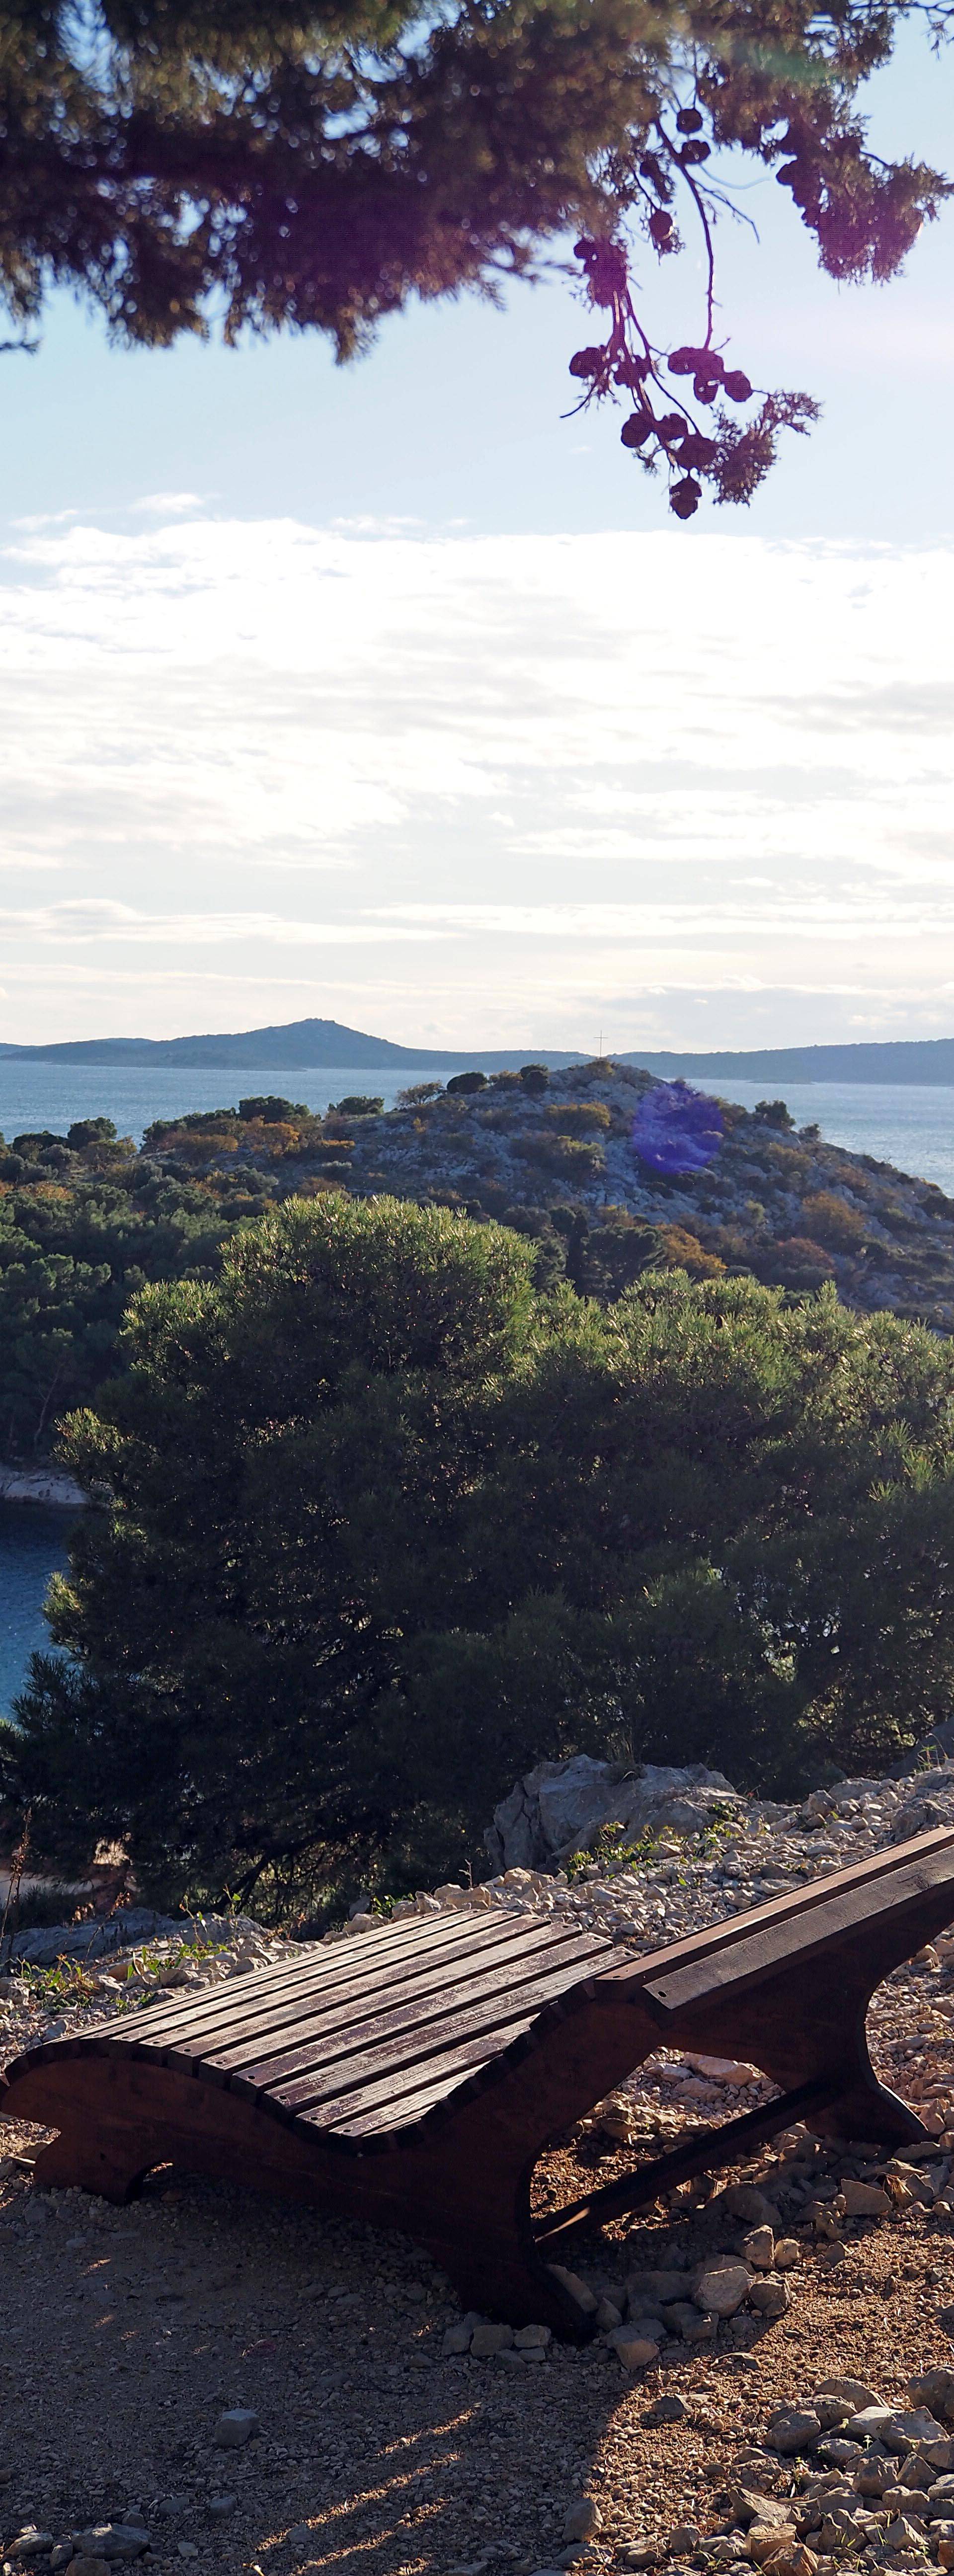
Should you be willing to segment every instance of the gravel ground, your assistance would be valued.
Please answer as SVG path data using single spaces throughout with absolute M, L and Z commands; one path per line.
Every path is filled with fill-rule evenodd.
M 933 2135 L 927 2149 L 885 2162 L 874 2149 L 828 2150 L 795 2129 L 727 2177 L 687 2187 L 648 2214 L 577 2243 L 572 2260 L 603 2309 L 595 2342 L 581 2350 L 551 2344 L 532 2364 L 515 2347 L 485 2359 L 443 2349 L 463 2339 L 458 2303 L 429 2260 L 403 2241 L 203 2182 L 159 2174 L 126 2211 L 74 2193 L 39 2193 L 30 2175 L 38 2134 L 6 2126 L 0 2174 L 0 2255 L 4 2330 L 0 2354 L 0 2515 L 7 2566 L 100 2575 L 121 2555 L 163 2572 L 189 2564 L 283 2576 L 335 2569 L 363 2576 L 517 2576 L 572 2563 L 586 2570 L 772 2563 L 759 2514 L 786 2521 L 772 2576 L 830 2576 L 845 2563 L 870 2568 L 949 2564 L 937 2445 L 951 2436 L 942 2388 L 933 2433 L 861 2428 L 866 2492 L 855 2493 L 856 2435 L 834 2421 L 803 2431 L 800 2457 L 764 2448 L 773 2407 L 808 2404 L 822 2380 L 845 2373 L 885 2405 L 909 2407 L 911 2375 L 954 2362 L 944 2311 L 954 2299 L 954 2079 L 949 2036 L 954 1997 L 954 1938 L 890 1978 L 875 1997 L 869 2032 L 878 2069 L 923 2115 Z M 572 1905 L 642 1946 L 766 1896 L 769 1868 L 795 1879 L 819 1868 L 908 1833 L 925 1784 L 849 1784 L 813 1815 L 751 1810 L 715 1848 L 661 1847 L 637 1870 L 570 1888 L 511 1872 L 495 1889 L 420 1897 L 416 1904 Z M 209 1924 L 103 1965 L 32 1971 L 0 1981 L 3 2054 L 121 2011 L 128 2000 L 233 1973 L 290 1950 L 251 1924 Z M 757 2100 L 765 2089 L 754 2068 L 663 2054 L 554 2149 L 537 2172 L 543 2206 L 625 2171 L 633 2149 Z M 721 2319 L 691 2296 L 722 2258 L 735 2258 L 739 2303 Z M 644 2369 L 628 2369 L 610 2336 L 650 2325 L 655 2304 L 659 2353 Z M 222 2448 L 214 2437 L 223 2409 L 252 2409 L 257 2423 L 241 2448 Z M 954 1787 L 946 1772 L 930 1785 L 943 1822 Z

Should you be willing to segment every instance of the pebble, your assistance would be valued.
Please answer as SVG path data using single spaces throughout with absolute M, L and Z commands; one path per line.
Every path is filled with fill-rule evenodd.
M 608 2338 L 611 2349 L 615 2350 L 624 2369 L 632 2372 L 645 2369 L 658 2360 L 660 2347 L 659 2342 L 647 2336 L 635 2335 L 624 2325 L 612 2332 Z
M 514 2340 L 514 2330 L 508 2325 L 486 2319 L 480 2321 L 473 2330 L 470 2342 L 470 2351 L 478 2358 L 489 2358 L 513 2346 Z
M 819 2417 L 813 2410 L 794 2407 L 777 2409 L 770 2418 L 766 2432 L 766 2440 L 770 2448 L 782 2456 L 792 2456 L 812 2450 L 821 2432 Z
M 728 2258 L 719 2258 L 700 2273 L 692 2293 L 695 2304 L 701 2310 L 724 2319 L 735 2315 L 752 2289 L 752 2276 L 745 2263 Z
M 588 2539 L 602 2528 L 603 2517 L 599 2507 L 592 2498 L 584 2497 L 572 2504 L 564 2519 L 563 2534 L 565 2541 L 575 2541 Z
M 235 2448 L 244 2446 L 258 2427 L 259 2419 L 254 2410 L 238 2408 L 223 2411 L 218 2420 L 212 2438 L 217 2447 Z
M 642 2416 L 641 2421 L 644 2427 L 651 2429 L 663 2424 L 685 2421 L 689 2413 L 689 2409 L 684 2399 L 674 2392 L 664 2392 Z
M 765 2223 L 749 2231 L 742 2240 L 738 2249 L 741 2258 L 752 2269 L 767 2272 L 772 2269 L 775 2249 L 771 2224 Z
M 74 2535 L 74 2544 L 78 2550 L 108 2562 L 134 2561 L 150 2546 L 150 2535 L 145 2526 L 138 2523 L 111 2522 L 91 2527 Z
M 844 2205 L 844 2213 L 849 2217 L 871 2216 L 884 2217 L 890 2215 L 892 2204 L 890 2196 L 880 2186 L 872 2185 L 851 2177 L 845 2177 L 840 2185 L 840 2195 Z

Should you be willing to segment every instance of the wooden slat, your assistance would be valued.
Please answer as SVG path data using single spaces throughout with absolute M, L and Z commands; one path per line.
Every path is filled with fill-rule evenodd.
M 807 1959 L 836 1941 L 843 1934 L 901 1913 L 920 1902 L 933 1887 L 954 1879 L 954 1856 L 943 1851 L 925 1854 L 906 1868 L 899 1868 L 864 1888 L 829 1882 L 827 1898 L 787 1923 L 765 1922 L 723 1954 L 691 1962 L 645 1981 L 644 1990 L 665 2013 L 675 2013 L 691 2003 L 741 1987 L 800 1957 Z
M 529 1917 L 519 1926 L 509 1915 L 491 1920 L 480 1918 L 477 1934 L 465 1940 L 466 1918 L 448 1917 L 444 1937 L 425 1945 L 398 1943 L 397 1935 L 404 1927 L 395 1927 L 394 1947 L 385 1952 L 361 1950 L 336 1963 L 326 1952 L 303 1967 L 279 1965 L 270 1969 L 266 1980 L 247 1978 L 222 1980 L 200 1997 L 150 2007 L 121 2021 L 122 2035 L 134 2041 L 163 2031 L 172 2042 L 249 2022 L 268 2028 L 274 1996 L 339 1995 L 346 1998 L 397 1984 L 426 1967 L 442 1975 L 466 1974 L 467 1962 L 474 1952 L 506 1942 L 517 1943 L 540 1923 L 541 1917 Z
M 834 1872 L 657 1951 L 645 1953 L 636 1961 L 628 1960 L 603 1972 L 606 1981 L 638 1990 L 661 1975 L 735 1946 L 765 1925 L 784 1924 L 830 1900 L 834 1891 L 863 1888 L 921 1858 L 949 1851 L 954 1873 L 954 1828 L 938 1828 L 844 1871 Z
M 578 1948 L 571 1931 L 552 1932 L 546 1919 L 538 1919 L 515 1938 L 483 1943 L 465 1954 L 437 1959 L 413 1974 L 414 1961 L 404 1963 L 403 1973 L 384 1979 L 366 1975 L 359 1990 L 321 1987 L 289 1996 L 280 1983 L 253 2013 L 244 2015 L 224 2009 L 213 2023 L 184 2034 L 159 2022 L 128 2043 L 136 2054 L 155 2062 L 207 2062 L 214 2072 L 234 2051 L 234 2062 L 268 2053 L 272 2040 L 278 2050 L 309 2035 L 357 2026 L 406 2001 L 434 1995 L 443 1999 L 469 1991 L 476 1973 L 489 1972 L 503 1978 L 519 1972 L 525 1959 L 531 1962 L 541 1950 Z M 582 1935 L 589 1947 L 578 1955 L 601 1962 L 609 1945 L 594 1944 L 592 1936 Z M 126 2044 L 121 2029 L 115 2033 L 116 2051 L 122 2053 Z
M 395 2125 L 402 2128 L 420 2115 L 420 2096 L 454 2091 L 464 2078 L 481 2070 L 488 2062 L 487 2038 L 479 2035 L 451 2047 L 443 2054 L 421 2062 L 407 2089 L 396 2090 L 393 2076 L 388 2074 L 313 2111 L 303 2110 L 295 2116 L 309 2127 L 357 2136 L 366 2115 L 387 2107 L 399 2113 Z M 537 2014 L 528 2022 L 515 2023 L 507 2032 L 507 2047 L 531 2030 Z M 494 2059 L 505 2051 L 491 2051 Z
M 502 2000 L 543 1976 L 556 1973 L 577 1978 L 593 1965 L 593 1954 L 585 1938 L 578 1941 L 545 1941 L 523 1946 L 518 1954 L 476 1962 L 471 1977 L 453 1986 L 435 1986 L 433 1980 L 408 1980 L 396 2000 L 368 1997 L 364 2013 L 357 2015 L 345 2004 L 325 2013 L 298 2014 L 292 2022 L 276 2021 L 267 2034 L 245 2035 L 232 2046 L 204 2057 L 204 2065 L 226 2074 L 244 2072 L 260 2083 L 270 2083 L 316 2063 L 323 2068 L 359 2050 L 365 2051 L 406 2029 L 425 2028 L 482 1999 Z
M 232 2078 L 232 2089 L 270 2094 L 296 2111 L 360 2088 L 389 2072 L 393 2083 L 400 2076 L 402 2089 L 418 2066 L 456 2046 L 458 2040 L 482 2037 L 487 2058 L 499 2053 L 497 2041 L 515 2019 L 536 2014 L 563 1993 L 579 1986 L 586 1967 L 576 1958 L 566 1964 L 545 1966 L 538 1976 L 489 1985 L 484 1994 L 478 1989 L 457 2009 L 438 2008 L 427 2021 L 409 2014 L 403 2028 L 386 2021 L 367 2045 L 337 2052 L 329 2061 L 296 2064 L 293 2057 L 284 2072 L 273 2062 L 253 2065 Z
M 502 1910 L 499 1915 L 470 1917 L 451 1915 L 428 1922 L 428 1941 L 404 1940 L 402 1935 L 415 1932 L 415 1924 L 388 1926 L 387 1942 L 367 1934 L 328 1949 L 313 1946 L 302 1950 L 301 1962 L 272 1963 L 265 1968 L 243 1974 L 239 1979 L 222 1980 L 199 1993 L 190 1989 L 160 2004 L 148 2005 L 126 2018 L 123 2026 L 132 2033 L 159 2013 L 186 2020 L 214 2011 L 224 1991 L 241 1992 L 252 2003 L 278 1979 L 345 1982 L 363 1965 L 366 1975 L 386 1968 L 390 1957 L 408 1957 L 431 1949 L 460 1943 L 469 1923 L 475 1920 L 481 1929 L 495 1930 L 501 1923 L 513 1928 L 513 1917 Z
M 351 2145 L 385 2148 L 396 2134 L 402 2142 L 414 2137 L 418 2129 L 426 2126 L 428 2119 L 450 2101 L 467 2094 L 469 2082 L 479 2083 L 482 2067 L 478 2065 L 462 2077 L 459 2069 L 416 2094 L 411 2100 L 399 2097 L 341 2122 L 332 2130 L 323 2129 L 321 2133 L 325 2138 Z M 533 2029 L 531 2024 L 515 2026 L 508 2035 L 508 2045 L 516 2044 Z M 466 2182 L 463 2187 L 463 2199 L 466 2207 Z

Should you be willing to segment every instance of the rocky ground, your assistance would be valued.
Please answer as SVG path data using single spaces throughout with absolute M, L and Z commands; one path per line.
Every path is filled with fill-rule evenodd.
M 7 2126 L 0 2172 L 0 2275 L 3 2291 L 0 2511 L 7 2569 L 65 2568 L 90 2576 L 124 2560 L 170 2575 L 187 2564 L 281 2576 L 331 2569 L 378 2576 L 523 2576 L 572 2563 L 585 2572 L 765 2564 L 778 2576 L 834 2576 L 845 2563 L 869 2569 L 954 2565 L 954 2105 L 954 1935 L 890 1978 L 875 1997 L 869 2032 L 878 2071 L 919 2110 L 931 2135 L 924 2148 L 888 2159 L 863 2143 L 831 2150 L 793 2129 L 736 2170 L 578 2244 L 573 2259 L 597 2317 L 594 2340 L 580 2350 L 464 2318 L 447 2283 L 409 2243 L 165 2172 L 126 2210 L 33 2186 L 37 2133 Z M 660 1827 L 653 1848 L 611 1876 L 583 1858 L 578 1878 L 511 1869 L 483 1888 L 423 1894 L 414 1906 L 571 1907 L 643 1949 L 949 1816 L 954 1765 L 924 1779 L 847 1785 L 795 1812 L 736 1805 L 727 1822 L 691 1836 Z M 290 1950 L 249 1922 L 205 1921 L 84 1961 L 79 1926 L 61 1963 L 33 1960 L 8 1972 L 0 2005 L 4 2057 L 155 1995 L 245 1971 Z M 555 2147 L 538 2169 L 538 2199 L 551 2206 L 618 2172 L 695 2121 L 750 2105 L 766 2091 L 754 2068 L 665 2052 Z

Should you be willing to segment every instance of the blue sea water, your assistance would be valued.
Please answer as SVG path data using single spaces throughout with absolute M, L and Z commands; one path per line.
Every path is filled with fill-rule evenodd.
M 240 1097 L 273 1093 L 321 1113 L 344 1096 L 382 1097 L 386 1108 L 393 1107 L 400 1091 L 419 1080 L 447 1081 L 457 1067 L 384 1072 L 378 1067 L 229 1070 L 146 1065 L 114 1066 L 0 1059 L 0 1131 L 9 1143 L 16 1133 L 44 1129 L 63 1134 L 74 1121 L 104 1114 L 113 1119 L 119 1133 L 141 1141 L 145 1127 L 158 1118 L 174 1118 L 190 1111 L 236 1106 Z
M 13 1697 L 22 1684 L 31 1651 L 51 1646 L 42 1606 L 51 1573 L 65 1565 L 72 1514 L 38 1505 L 0 1502 L 0 1715 L 8 1716 Z
M 386 1108 L 415 1076 L 411 1070 L 386 1075 L 376 1068 L 228 1072 L 142 1066 L 122 1067 L 0 1061 L 0 1131 L 8 1140 L 21 1131 L 47 1128 L 62 1134 L 74 1120 L 103 1113 L 112 1117 L 119 1131 L 140 1140 L 145 1126 L 157 1117 L 231 1104 L 245 1093 L 274 1091 L 321 1111 L 346 1094 L 382 1095 Z M 821 1083 L 787 1085 L 786 1102 L 798 1125 L 817 1122 L 825 1139 L 932 1181 L 954 1197 L 954 1088 Z M 30 1652 L 49 1643 L 41 1605 L 50 1573 L 65 1562 L 69 1515 L 33 1505 L 0 1504 L 0 1710 L 5 1714 L 23 1677 Z M 752 1108 L 767 1086 L 733 1081 L 731 1097 Z M 445 1079 L 437 1069 L 428 1079 Z
M 61 1134 L 75 1120 L 101 1114 L 111 1116 L 120 1132 L 140 1141 L 145 1126 L 156 1118 L 235 1104 L 242 1094 L 276 1092 L 321 1112 L 345 1094 L 381 1096 L 392 1107 L 399 1091 L 416 1078 L 412 1069 L 386 1073 L 377 1068 L 230 1071 L 144 1066 L 110 1066 L 0 1060 L 0 1131 L 9 1141 L 17 1132 L 46 1128 Z M 939 1185 L 954 1196 L 954 1087 L 805 1082 L 784 1087 L 787 1103 L 798 1124 L 818 1122 L 827 1141 L 869 1154 Z M 751 1108 L 767 1086 L 733 1079 L 730 1097 Z M 445 1080 L 453 1068 L 428 1070 L 421 1078 Z

